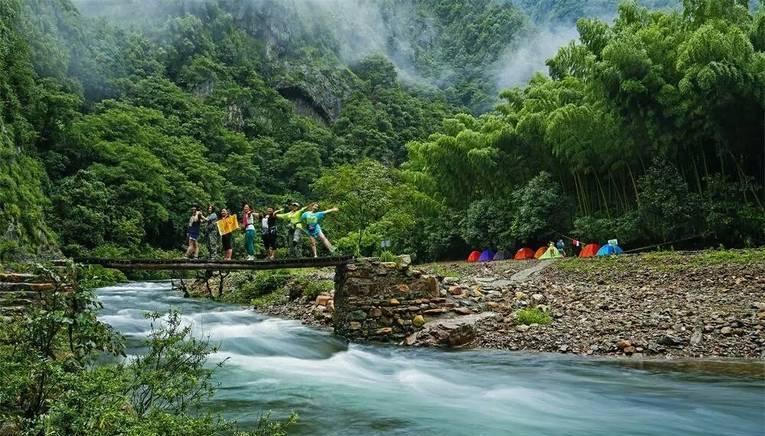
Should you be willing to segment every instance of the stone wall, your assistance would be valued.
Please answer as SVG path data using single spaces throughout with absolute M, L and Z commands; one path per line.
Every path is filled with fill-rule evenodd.
M 373 259 L 359 259 L 354 263 L 338 267 L 335 277 L 334 313 L 334 323 L 335 333 L 352 340 L 357 339 L 399 342 L 421 329 L 427 318 L 444 314 L 454 307 L 454 303 L 441 296 L 439 282 L 437 278 L 409 268 L 408 258 L 399 263 L 383 262 Z

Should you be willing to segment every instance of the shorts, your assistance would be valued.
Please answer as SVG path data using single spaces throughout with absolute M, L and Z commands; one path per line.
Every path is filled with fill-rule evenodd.
M 198 230 L 196 231 L 189 231 L 188 233 L 188 237 L 189 239 L 194 241 L 198 241 L 200 234 Z
M 277 234 L 273 233 L 272 234 L 268 234 L 262 235 L 262 240 L 264 245 L 266 249 L 271 249 L 275 250 L 277 247 Z
M 322 233 L 321 226 L 317 224 L 312 226 L 308 226 L 305 231 L 309 236 L 314 238 L 319 237 Z
M 232 238 L 232 233 L 227 233 L 229 234 L 222 235 L 222 244 L 223 250 L 227 251 L 233 249 Z

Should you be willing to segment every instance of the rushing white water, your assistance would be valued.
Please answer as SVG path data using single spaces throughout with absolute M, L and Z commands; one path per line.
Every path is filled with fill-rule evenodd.
M 292 433 L 311 435 L 406 435 L 617 435 L 765 435 L 765 379 L 756 377 L 711 375 L 695 372 L 632 369 L 614 362 L 545 354 L 493 352 L 452 352 L 371 346 L 349 345 L 326 332 L 309 329 L 296 322 L 264 317 L 248 309 L 181 297 L 165 283 L 133 283 L 99 290 L 104 309 L 101 318 L 129 337 L 129 345 L 137 347 L 148 332 L 150 323 L 143 315 L 148 311 L 166 311 L 173 306 L 182 311 L 185 322 L 192 324 L 195 334 L 221 345 L 221 351 L 212 357 L 212 362 L 229 359 L 218 375 L 221 386 L 211 406 L 244 425 L 255 422 L 262 412 L 271 409 L 278 418 L 297 410 L 301 420 Z

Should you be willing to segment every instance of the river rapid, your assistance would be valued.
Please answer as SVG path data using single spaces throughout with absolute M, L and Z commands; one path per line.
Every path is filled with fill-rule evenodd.
M 613 360 L 597 360 L 563 355 L 476 351 L 457 352 L 348 344 L 327 332 L 306 327 L 297 322 L 266 317 L 246 308 L 181 297 L 168 283 L 131 283 L 98 290 L 104 308 L 100 318 L 127 336 L 129 349 L 136 350 L 150 330 L 143 313 L 178 308 L 186 321 L 193 325 L 195 336 L 207 337 L 222 348 L 210 361 L 228 360 L 216 375 L 221 387 L 209 406 L 238 421 L 244 429 L 253 424 L 264 410 L 272 410 L 276 418 L 287 416 L 294 409 L 301 418 L 289 434 L 310 435 L 618 435 L 765 435 L 765 367 L 762 363 L 746 364 L 746 374 L 735 374 L 737 362 L 722 364 L 728 372 L 711 372 L 671 365 L 629 365 Z

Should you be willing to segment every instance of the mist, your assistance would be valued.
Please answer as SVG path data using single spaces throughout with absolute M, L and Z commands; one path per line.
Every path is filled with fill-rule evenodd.
M 525 85 L 534 74 L 547 71 L 546 61 L 555 56 L 558 50 L 573 40 L 578 39 L 578 33 L 575 25 L 551 26 L 533 32 L 513 46 L 507 49 L 499 59 L 494 68 L 494 74 L 498 90 Z

